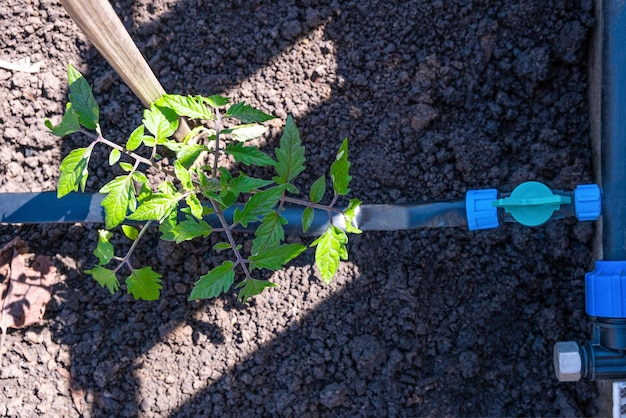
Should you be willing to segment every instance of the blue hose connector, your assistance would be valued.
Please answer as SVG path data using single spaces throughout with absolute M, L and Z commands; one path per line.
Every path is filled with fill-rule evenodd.
M 578 185 L 574 192 L 574 202 L 576 218 L 580 221 L 594 221 L 598 219 L 602 211 L 602 198 L 599 186 L 595 184 L 587 184 L 583 185 Z
M 601 260 L 597 260 L 593 271 L 586 274 L 585 278 L 586 298 L 586 310 L 588 315 L 593 317 L 614 318 L 626 318 L 626 261 L 621 260 L 617 261 Z
M 481 190 L 468 190 L 466 194 L 466 212 L 469 231 L 495 228 L 499 226 L 499 222 L 497 208 L 492 204 L 498 197 L 498 189 L 485 189 Z

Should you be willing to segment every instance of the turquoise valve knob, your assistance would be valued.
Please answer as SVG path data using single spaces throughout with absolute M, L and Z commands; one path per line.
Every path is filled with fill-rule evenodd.
M 497 208 L 503 208 L 506 212 L 511 214 L 516 221 L 523 225 L 531 227 L 541 225 L 550 219 L 554 212 L 559 210 L 561 205 L 571 203 L 570 197 L 555 194 L 546 186 L 540 182 L 530 181 L 521 184 L 515 188 L 509 197 L 493 201 L 492 205 Z

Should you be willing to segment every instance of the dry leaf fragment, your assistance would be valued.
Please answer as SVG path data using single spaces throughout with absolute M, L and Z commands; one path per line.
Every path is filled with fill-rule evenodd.
M 56 270 L 48 256 L 37 256 L 31 266 L 27 267 L 22 253 L 27 250 L 27 244 L 17 237 L 0 249 L 0 275 L 4 276 L 0 286 L 0 306 L 1 310 L 0 325 L 2 332 L 2 343 L 0 343 L 0 352 L 2 351 L 4 339 L 7 328 L 23 328 L 38 322 L 43 318 L 45 307 L 51 297 L 52 286 L 54 282 Z

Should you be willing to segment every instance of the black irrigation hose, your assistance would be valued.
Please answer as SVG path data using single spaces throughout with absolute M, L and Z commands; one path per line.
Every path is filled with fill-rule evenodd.
M 605 41 L 602 48 L 601 131 L 601 186 L 603 191 L 602 246 L 604 260 L 626 260 L 626 120 L 625 116 L 626 106 L 626 18 L 622 1 L 606 1 L 603 16 L 602 37 Z
M 101 223 L 105 220 L 101 204 L 104 194 L 72 193 L 60 199 L 56 198 L 56 192 L 41 192 L 39 193 L 0 193 L 0 223 L 14 224 L 19 223 L 31 224 L 52 223 Z M 386 231 L 455 226 L 467 226 L 464 200 L 458 201 L 415 204 L 364 204 L 358 210 L 355 217 L 356 226 L 362 230 L 373 230 Z M 285 230 L 286 234 L 302 234 L 301 223 L 303 207 L 287 206 L 280 214 L 288 220 Z M 315 235 L 323 233 L 328 226 L 328 216 L 325 211 L 316 210 L 313 222 L 307 234 Z M 336 213 L 332 222 L 339 227 L 344 228 L 343 216 Z M 216 216 L 208 216 L 206 220 L 213 226 L 221 227 Z M 230 208 L 225 214 L 228 221 L 232 221 L 234 209 Z M 238 231 L 253 231 L 255 225 L 251 224 L 248 228 L 237 228 Z

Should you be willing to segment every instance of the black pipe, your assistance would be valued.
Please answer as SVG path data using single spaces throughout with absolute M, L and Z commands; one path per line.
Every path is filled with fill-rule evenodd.
M 604 0 L 602 4 L 602 36 L 601 47 L 602 51 L 601 64 L 601 137 L 600 141 L 601 165 L 601 185 L 604 197 L 602 223 L 602 251 L 604 260 L 626 260 L 626 8 L 623 0 Z
M 71 193 L 60 199 L 56 198 L 56 192 L 42 192 L 38 193 L 0 193 L 0 223 L 23 223 L 30 224 L 53 223 L 80 223 L 85 222 L 102 223 L 104 219 L 104 212 L 100 204 L 105 195 L 86 193 Z M 363 230 L 375 230 L 384 231 L 453 226 L 467 226 L 464 201 L 390 205 L 386 204 L 372 204 L 360 205 L 355 214 L 355 226 Z M 286 234 L 303 234 L 301 218 L 304 208 L 299 206 L 286 206 L 280 214 L 289 222 L 284 226 Z M 328 213 L 323 210 L 315 210 L 313 222 L 306 234 L 313 235 L 321 235 L 329 225 Z M 333 212 L 333 224 L 343 229 L 345 228 L 344 217 L 339 213 Z M 241 205 L 236 205 L 225 211 L 224 215 L 229 224 L 232 223 L 235 208 L 241 208 Z M 241 232 L 253 232 L 259 223 L 250 223 L 245 229 L 239 225 L 234 230 Z M 214 227 L 221 227 L 218 218 L 214 215 L 209 215 L 205 220 Z

